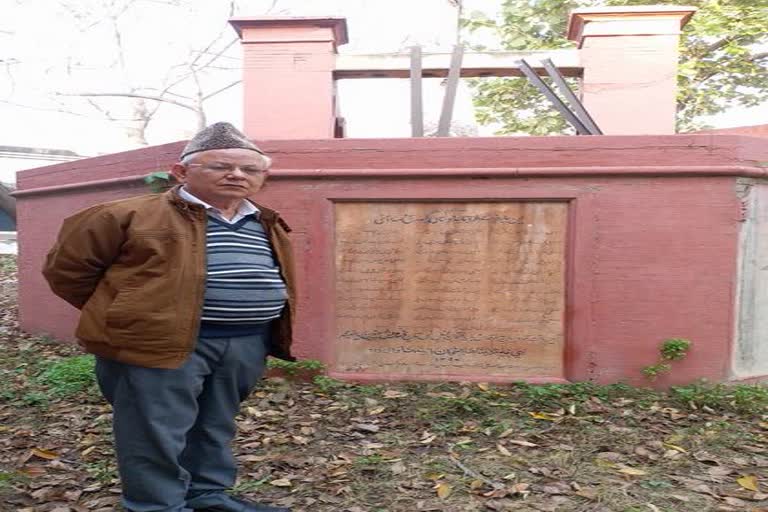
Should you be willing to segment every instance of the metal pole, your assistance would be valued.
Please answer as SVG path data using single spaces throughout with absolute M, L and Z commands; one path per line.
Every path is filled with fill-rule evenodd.
M 581 121 L 568 107 L 537 74 L 533 68 L 523 59 L 516 61 L 521 71 L 528 79 L 553 105 L 566 119 L 576 130 L 579 135 L 589 135 L 589 130 Z
M 411 95 L 411 119 L 412 137 L 424 137 L 423 112 L 422 75 L 422 52 L 420 46 L 412 46 L 410 56 L 410 73 Z
M 464 48 L 458 45 L 454 47 L 447 80 L 446 88 L 438 129 L 437 136 L 442 137 L 449 136 L 457 88 L 460 77 Z
M 560 92 L 571 107 L 577 116 L 589 130 L 591 135 L 601 135 L 603 134 L 579 98 L 577 97 L 551 59 L 545 59 L 541 61 L 546 71 Z

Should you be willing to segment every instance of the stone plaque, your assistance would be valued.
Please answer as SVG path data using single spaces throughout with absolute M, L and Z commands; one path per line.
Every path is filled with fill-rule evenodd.
M 563 378 L 563 366 L 565 281 L 564 276 L 567 202 L 519 202 L 352 202 L 335 204 L 335 285 L 336 371 L 393 376 L 473 377 L 532 378 Z

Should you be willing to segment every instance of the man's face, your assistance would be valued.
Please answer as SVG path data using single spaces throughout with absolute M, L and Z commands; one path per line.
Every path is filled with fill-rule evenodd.
M 227 202 L 238 199 L 243 199 L 256 193 L 263 187 L 267 174 L 265 160 L 255 151 L 244 149 L 221 149 L 205 151 L 193 154 L 185 165 L 180 163 L 174 165 L 171 172 L 178 181 L 184 184 L 190 193 L 207 202 Z

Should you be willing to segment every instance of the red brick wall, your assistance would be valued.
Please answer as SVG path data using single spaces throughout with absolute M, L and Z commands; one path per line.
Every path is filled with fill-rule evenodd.
M 567 291 L 566 377 L 573 380 L 640 381 L 640 368 L 654 362 L 660 341 L 671 336 L 693 339 L 694 350 L 662 384 L 681 383 L 704 377 L 715 380 L 728 379 L 732 348 L 741 203 L 735 192 L 739 177 L 764 177 L 766 170 L 755 163 L 768 160 L 768 148 L 757 139 L 732 136 L 680 135 L 659 137 L 591 137 L 271 141 L 259 144 L 275 156 L 276 167 L 260 200 L 278 209 L 292 226 L 301 280 L 297 355 L 331 361 L 333 201 L 343 199 L 562 199 L 571 202 Z M 178 143 L 26 171 L 19 174 L 20 293 L 21 321 L 25 330 L 71 339 L 76 312 L 49 292 L 38 271 L 63 217 L 90 204 L 146 191 L 136 177 L 172 164 L 183 143 Z

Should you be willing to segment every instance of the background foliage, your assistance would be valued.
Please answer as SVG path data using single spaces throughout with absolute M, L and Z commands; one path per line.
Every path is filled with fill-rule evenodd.
M 681 39 L 677 122 L 679 131 L 689 131 L 706 127 L 706 117 L 736 106 L 752 107 L 768 100 L 768 0 L 637 0 L 504 0 L 501 16 L 494 20 L 478 12 L 465 13 L 463 26 L 471 45 L 473 33 L 479 30 L 491 30 L 497 33 L 505 50 L 516 51 L 572 48 L 575 44 L 564 37 L 569 13 L 574 8 L 596 6 L 683 4 L 696 6 L 699 10 L 687 26 Z M 478 121 L 483 124 L 500 123 L 499 134 L 524 133 L 534 135 L 570 133 L 570 129 L 561 117 L 526 79 L 520 78 L 477 79 L 474 83 Z

